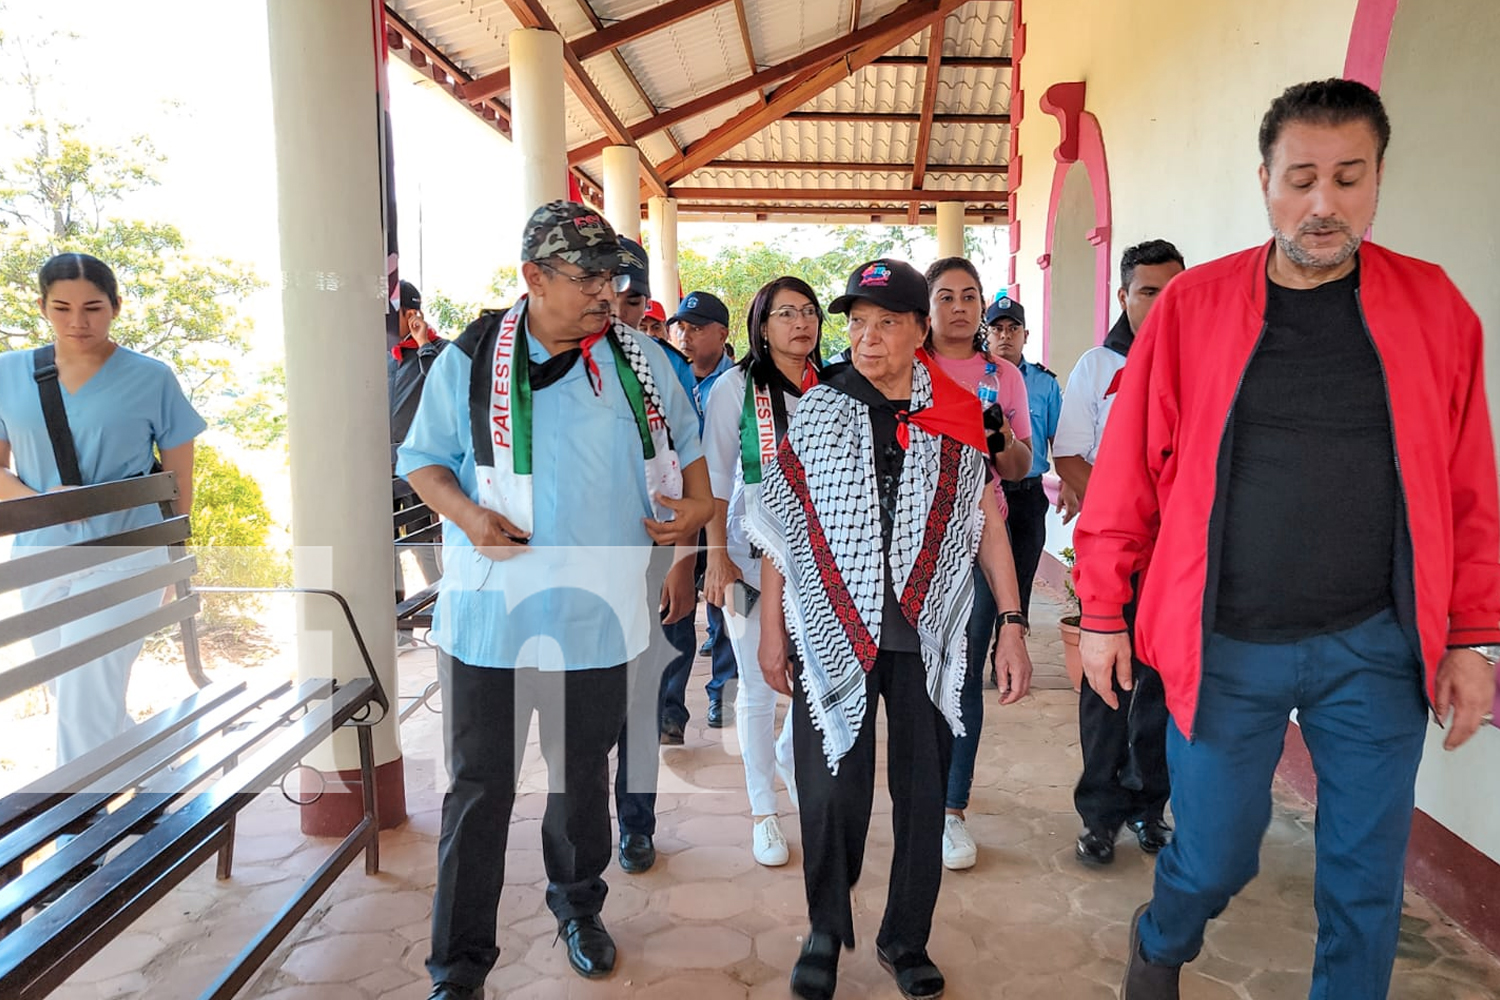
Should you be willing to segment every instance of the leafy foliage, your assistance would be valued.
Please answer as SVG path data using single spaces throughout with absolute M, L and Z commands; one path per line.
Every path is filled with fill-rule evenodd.
M 46 342 L 52 336 L 37 307 L 36 273 L 47 258 L 59 252 L 88 252 L 109 264 L 119 280 L 123 311 L 111 330 L 116 342 L 164 361 L 179 375 L 194 403 L 201 403 L 235 382 L 234 366 L 247 347 L 252 324 L 238 313 L 237 304 L 264 284 L 248 267 L 223 258 L 204 258 L 193 254 L 183 233 L 171 224 L 119 218 L 111 214 L 132 193 L 158 183 L 152 169 L 163 161 L 145 137 L 136 137 L 130 150 L 91 144 L 74 124 L 49 119 L 38 107 L 38 83 L 22 59 L 21 84 L 31 90 L 32 114 L 10 130 L 25 151 L 8 165 L 0 165 L 0 349 L 30 348 Z
M 424 295 L 423 311 L 428 323 L 446 337 L 457 337 L 479 314 L 482 308 L 508 308 L 520 294 L 521 281 L 516 266 L 504 265 L 497 269 L 490 282 L 482 302 L 472 302 L 457 300 L 438 290 L 429 295 Z
M 286 554 L 267 545 L 273 521 L 259 485 L 214 447 L 200 442 L 194 448 L 193 503 L 191 518 L 193 533 L 192 548 L 199 562 L 198 579 L 203 586 L 284 587 L 291 584 L 291 566 Z M 243 626 L 255 624 L 253 616 L 260 608 L 260 601 L 254 595 L 205 595 L 202 616 L 204 626 L 225 625 Z

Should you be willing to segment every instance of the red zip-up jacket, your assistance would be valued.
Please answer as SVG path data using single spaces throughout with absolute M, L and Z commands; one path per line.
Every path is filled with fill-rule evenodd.
M 1132 574 L 1143 573 L 1135 632 L 1136 655 L 1161 672 L 1169 710 L 1181 730 L 1191 736 L 1198 698 L 1205 634 L 1205 585 L 1211 578 L 1209 527 L 1217 491 L 1221 444 L 1246 368 L 1264 330 L 1267 264 L 1271 243 L 1187 270 L 1165 287 L 1132 347 L 1119 394 L 1112 408 L 1075 535 L 1075 582 L 1086 630 L 1123 631 L 1122 606 L 1132 597 Z M 1500 528 L 1495 457 L 1485 393 L 1481 327 L 1478 318 L 1440 267 L 1365 242 L 1361 247 L 1358 299 L 1364 322 L 1383 367 L 1412 552 L 1415 607 L 1429 701 L 1433 700 L 1436 668 L 1448 646 L 1500 643 Z

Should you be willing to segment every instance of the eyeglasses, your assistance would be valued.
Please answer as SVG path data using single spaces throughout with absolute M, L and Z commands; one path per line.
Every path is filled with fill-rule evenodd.
M 820 309 L 815 305 L 810 304 L 800 308 L 788 305 L 776 309 L 769 312 L 768 316 L 787 321 L 792 321 L 799 316 L 813 321 L 821 316 Z
M 630 285 L 630 275 L 618 272 L 598 271 L 574 274 L 562 270 L 544 260 L 538 259 L 533 262 L 553 273 L 569 280 L 575 284 L 583 294 L 591 295 L 600 292 L 607 283 L 615 294 L 626 292 Z

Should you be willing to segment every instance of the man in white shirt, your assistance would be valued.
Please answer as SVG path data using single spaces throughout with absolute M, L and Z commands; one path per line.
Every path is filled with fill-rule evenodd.
M 1166 705 L 1160 678 L 1149 666 L 1137 660 L 1134 690 L 1119 690 L 1120 709 L 1112 709 L 1086 684 L 1080 693 L 1079 720 L 1083 770 L 1074 794 L 1075 806 L 1085 826 L 1074 847 L 1077 859 L 1088 866 L 1112 863 L 1115 840 L 1122 825 L 1129 823 L 1143 851 L 1154 854 L 1167 844 L 1171 831 L 1162 818 L 1170 790 L 1165 754 Z M 1069 376 L 1053 446 L 1057 473 L 1085 505 L 1089 479 L 1130 348 L 1159 292 L 1185 268 L 1181 253 L 1168 241 L 1152 240 L 1128 248 L 1121 257 L 1119 300 L 1123 311 L 1102 345 L 1082 355 Z M 1133 621 L 1133 605 L 1127 608 L 1127 618 Z

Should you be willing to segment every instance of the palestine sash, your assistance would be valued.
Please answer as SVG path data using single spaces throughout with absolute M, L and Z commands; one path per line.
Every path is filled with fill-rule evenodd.
M 535 528 L 532 488 L 533 394 L 560 378 L 581 358 L 596 396 L 602 392 L 601 374 L 590 353 L 599 340 L 606 340 L 614 356 L 616 374 L 633 413 L 640 437 L 648 494 L 679 499 L 682 494 L 681 469 L 649 362 L 632 332 L 616 322 L 584 340 L 578 349 L 567 350 L 539 365 L 531 364 L 526 329 L 527 298 L 523 296 L 481 339 L 473 355 L 470 383 L 470 413 L 480 504 L 505 516 L 517 529 L 529 533 Z M 669 520 L 673 512 L 655 503 L 657 519 Z
M 757 383 L 751 372 L 747 369 L 744 403 L 740 422 L 741 456 L 743 480 L 747 487 L 760 485 L 765 469 L 775 464 L 778 445 L 785 435 L 788 423 L 784 397 L 780 387 Z M 819 381 L 817 370 L 810 361 L 805 364 L 800 390 L 804 393 Z M 779 380 L 790 386 L 790 381 L 781 376 Z

